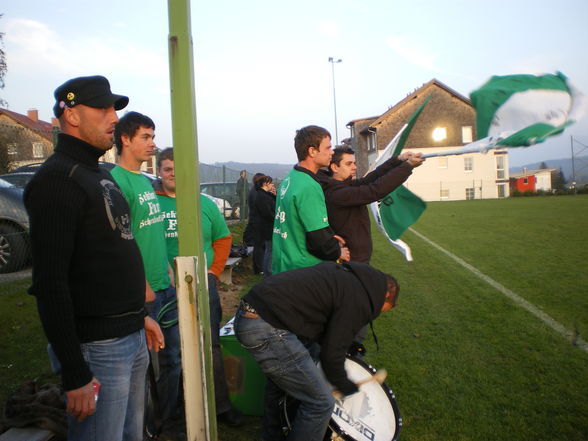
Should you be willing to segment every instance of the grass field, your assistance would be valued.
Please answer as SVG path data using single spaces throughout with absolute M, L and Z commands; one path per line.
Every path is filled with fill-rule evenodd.
M 403 440 L 584 440 L 588 439 L 588 354 L 572 344 L 486 283 L 408 231 L 402 238 L 412 246 L 414 262 L 406 262 L 381 239 L 377 240 L 373 265 L 398 277 L 402 287 L 399 308 L 378 319 L 375 325 L 381 348 L 378 353 L 370 346 L 369 358 L 375 366 L 387 368 L 390 373 L 389 383 L 395 391 L 404 420 Z M 582 265 L 588 259 L 588 196 L 575 197 L 510 199 L 491 201 L 471 201 L 431 204 L 414 229 L 535 305 L 586 340 L 588 327 L 587 276 Z
M 588 439 L 588 353 L 574 345 L 500 292 L 409 231 L 402 238 L 412 246 L 414 262 L 407 262 L 374 231 L 375 253 L 371 264 L 398 277 L 402 288 L 398 307 L 374 322 L 380 345 L 379 353 L 368 336 L 368 361 L 389 371 L 388 383 L 394 390 L 404 421 L 400 439 L 404 441 L 490 441 L 506 439 L 510 441 L 579 441 Z M 413 229 L 520 296 L 584 339 L 588 341 L 588 277 L 584 267 L 588 257 L 588 196 L 577 196 L 432 203 Z M 23 293 L 28 282 L 0 286 L 0 301 L 0 399 L 25 380 L 37 377 L 49 378 L 44 342 L 32 298 Z M 219 438 L 224 441 L 256 440 L 259 418 L 250 417 L 250 427 L 238 431 L 219 426 Z

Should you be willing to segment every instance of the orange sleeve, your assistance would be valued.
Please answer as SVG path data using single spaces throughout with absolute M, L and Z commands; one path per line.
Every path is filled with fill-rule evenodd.
M 218 239 L 212 242 L 212 246 L 214 255 L 212 263 L 208 270 L 209 273 L 212 273 L 218 278 L 224 269 L 225 265 L 230 253 L 232 241 L 231 235 Z

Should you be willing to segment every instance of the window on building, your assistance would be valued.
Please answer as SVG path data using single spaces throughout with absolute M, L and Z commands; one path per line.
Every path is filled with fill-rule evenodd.
M 473 131 L 472 126 L 462 126 L 462 143 L 464 144 L 471 143 L 473 140 Z
M 43 158 L 44 156 L 44 146 L 42 142 L 33 142 L 32 145 L 33 158 Z
M 7 151 L 8 155 L 17 155 L 18 152 L 17 147 L 18 146 L 17 143 L 10 143 L 8 144 L 7 145 Z
M 496 157 L 497 180 L 498 179 L 504 179 L 505 177 L 505 156 L 501 155 L 497 156 Z
M 438 157 L 438 168 L 448 168 L 448 158 L 446 157 Z
M 505 185 L 501 184 L 503 185 L 498 185 L 497 188 L 498 197 L 501 198 L 507 197 L 506 196 L 505 189 Z
M 374 152 L 377 150 L 376 133 L 372 132 L 368 132 L 367 141 L 367 148 L 368 152 Z
M 448 199 L 449 197 L 449 189 L 441 189 L 440 192 L 440 198 L 443 199 Z
M 464 157 L 464 171 L 467 172 L 472 172 L 473 170 L 473 157 Z
M 526 176 L 524 179 L 523 177 L 523 182 L 524 184 L 528 184 L 528 179 Z
M 473 188 L 466 188 L 465 190 L 466 196 L 466 200 L 471 200 L 475 199 L 475 189 Z

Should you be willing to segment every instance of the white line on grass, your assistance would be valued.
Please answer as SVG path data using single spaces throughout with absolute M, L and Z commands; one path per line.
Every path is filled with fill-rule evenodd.
M 529 302 L 483 273 L 457 256 L 446 250 L 423 235 L 410 227 L 410 231 L 432 246 L 440 251 L 477 276 L 512 300 L 517 304 L 535 316 L 558 333 L 569 341 L 573 341 L 575 345 L 587 352 L 588 352 L 588 343 L 579 336 L 566 328 L 561 324 Z

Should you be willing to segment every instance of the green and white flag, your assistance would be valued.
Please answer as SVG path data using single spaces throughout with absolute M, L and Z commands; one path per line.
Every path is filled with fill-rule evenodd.
M 527 147 L 545 141 L 548 137 L 562 133 L 565 128 L 577 121 L 588 112 L 588 99 L 570 83 L 566 76 L 559 72 L 555 74 L 494 76 L 479 89 L 471 93 L 470 97 L 476 110 L 476 127 L 478 140 L 453 151 L 422 155 L 426 157 L 457 155 L 467 153 L 480 152 L 484 153 L 491 149 L 502 148 Z
M 404 186 L 400 186 L 381 200 L 370 204 L 376 224 L 391 244 L 399 250 L 409 262 L 413 260 L 410 247 L 403 241 L 398 238 L 419 218 L 426 208 L 426 203 Z M 429 96 L 416 111 L 383 151 L 371 169 L 380 165 L 391 157 L 400 154 L 417 119 L 430 98 Z

